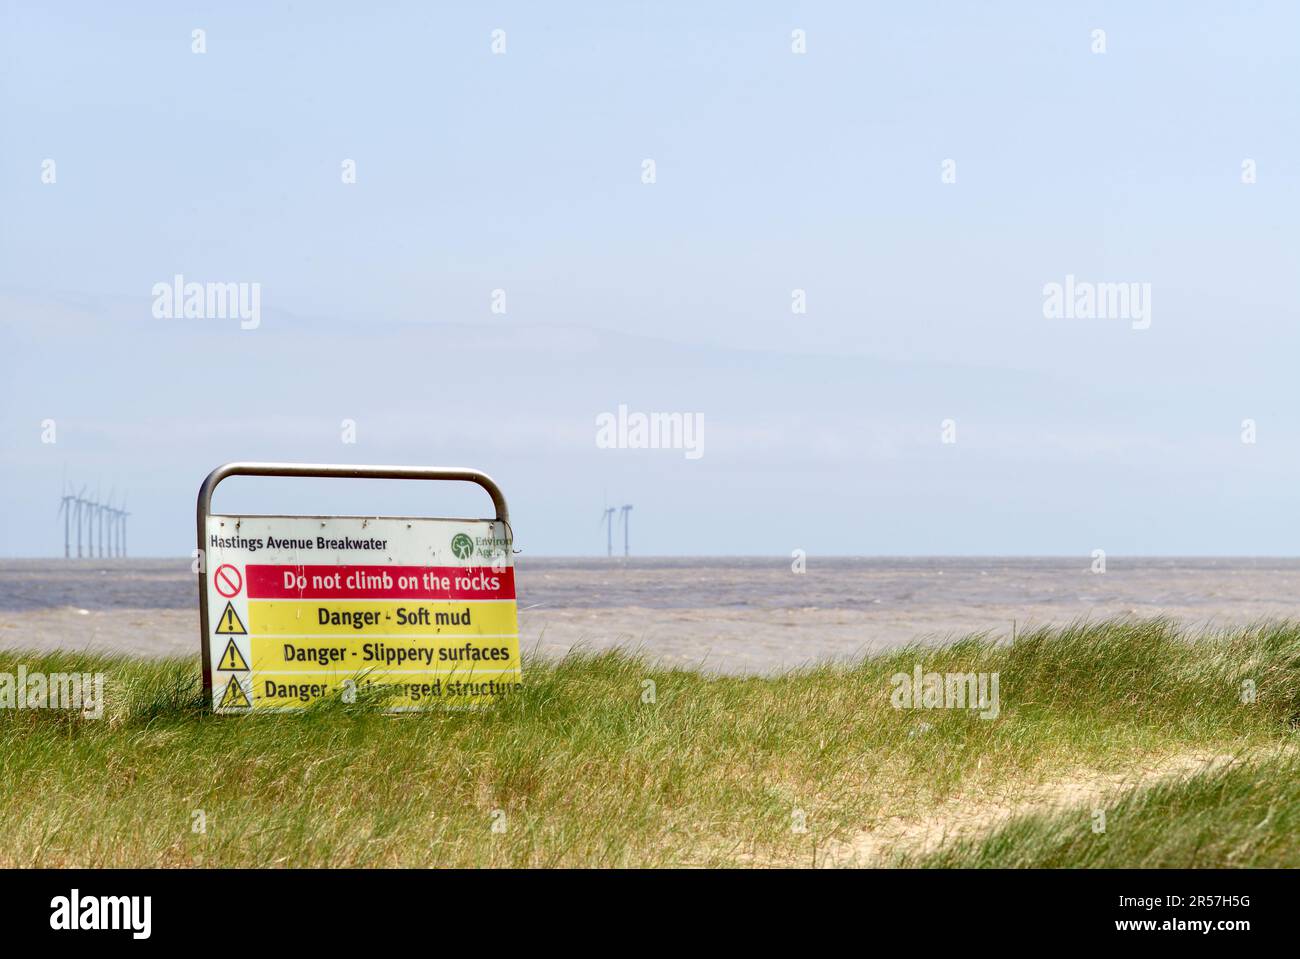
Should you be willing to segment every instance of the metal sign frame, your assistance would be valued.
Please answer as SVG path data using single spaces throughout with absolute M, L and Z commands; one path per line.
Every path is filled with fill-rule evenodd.
M 492 499 L 496 522 L 504 523 L 508 534 L 513 540 L 506 501 L 500 487 L 487 474 L 472 468 L 239 462 L 231 462 L 218 467 L 207 476 L 200 487 L 197 500 L 197 544 L 203 561 L 198 575 L 203 687 L 207 708 L 212 709 L 212 672 L 207 582 L 206 526 L 211 510 L 211 499 L 218 485 L 229 477 L 240 476 L 423 480 L 462 482 L 474 483 L 484 489 Z M 482 518 L 471 518 L 466 522 L 489 521 Z M 402 518 L 376 515 L 376 519 Z

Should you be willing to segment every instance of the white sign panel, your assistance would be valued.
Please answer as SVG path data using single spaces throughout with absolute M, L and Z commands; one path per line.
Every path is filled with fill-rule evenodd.
M 426 709 L 436 704 L 467 705 L 487 702 L 519 687 L 521 676 L 512 549 L 505 523 L 489 521 L 400 518 L 245 516 L 209 515 L 205 530 L 207 615 L 204 638 L 211 672 L 212 706 L 218 713 L 297 709 L 330 696 L 396 711 Z

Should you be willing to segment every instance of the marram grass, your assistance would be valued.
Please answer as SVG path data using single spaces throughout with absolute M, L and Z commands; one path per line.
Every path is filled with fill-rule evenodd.
M 1008 646 L 973 637 L 942 648 L 910 648 L 845 666 L 814 667 L 771 678 L 715 678 L 612 652 L 525 663 L 525 690 L 490 708 L 390 717 L 337 704 L 297 714 L 218 718 L 202 711 L 197 661 L 0 652 L 0 672 L 105 672 L 107 707 L 99 722 L 56 711 L 0 709 L 0 866 L 617 866 L 820 865 L 838 848 L 884 823 L 923 819 L 1087 771 L 1120 774 L 1193 753 L 1238 756 L 1232 767 L 1132 789 L 1109 807 L 1107 832 L 1091 832 L 1087 809 L 1021 818 L 933 850 L 889 849 L 888 861 L 927 865 L 1123 866 L 1127 865 L 1296 866 L 1300 789 L 1290 749 L 1300 718 L 1300 624 L 1286 623 L 1190 636 L 1163 621 L 1104 623 L 1028 632 Z M 991 721 L 968 709 L 894 709 L 892 675 L 924 671 L 999 673 L 1000 715 Z

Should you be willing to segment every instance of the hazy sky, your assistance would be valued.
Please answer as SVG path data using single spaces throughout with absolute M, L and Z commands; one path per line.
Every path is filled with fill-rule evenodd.
M 510 499 L 518 547 L 532 554 L 603 553 L 602 506 L 633 503 L 632 552 L 646 554 L 1055 554 L 1300 554 L 1300 6 L 1293 3 L 486 3 L 0 3 L 0 555 L 61 554 L 58 498 L 64 483 L 127 493 L 133 553 L 188 554 L 197 486 L 214 465 L 236 459 L 465 465 L 493 473 Z M 234 480 L 216 498 L 220 510 L 487 515 L 487 499 L 473 490 Z M 702 416 L 703 451 L 597 448 L 595 418 L 619 408 Z M 154 288 L 180 274 L 190 282 L 259 284 L 260 326 L 245 330 L 235 318 L 156 318 Z M 1148 329 L 1122 318 L 1046 318 L 1044 285 L 1082 281 L 1150 284 Z

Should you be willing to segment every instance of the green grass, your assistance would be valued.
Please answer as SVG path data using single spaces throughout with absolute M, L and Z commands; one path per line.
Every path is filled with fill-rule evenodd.
M 1300 624 L 1284 623 L 1191 638 L 1155 622 L 1096 624 L 1022 634 L 1012 646 L 971 638 L 941 649 L 908 649 L 845 666 L 813 668 L 771 678 L 711 678 L 618 654 L 572 655 L 561 662 L 526 662 L 524 691 L 490 708 L 391 717 L 334 703 L 299 714 L 215 718 L 202 710 L 196 661 L 0 652 L 0 671 L 103 671 L 107 676 L 107 711 L 100 722 L 47 710 L 0 710 L 0 866 L 210 865 L 215 866 L 621 866 L 815 864 L 833 844 L 892 817 L 922 816 L 946 800 L 997 794 L 1087 769 L 1120 771 L 1192 751 L 1251 754 L 1292 744 L 1300 714 Z M 1112 818 L 1106 835 L 1077 836 L 1058 819 L 1011 824 L 997 849 L 960 847 L 971 864 L 1122 865 L 1181 861 L 1179 849 L 1198 848 L 1197 865 L 1294 865 L 1286 840 L 1294 834 L 1298 798 L 1281 785 L 1289 769 L 1277 757 L 1228 776 L 1256 775 L 1276 787 L 1274 816 L 1252 821 L 1259 803 L 1245 785 L 1218 794 L 1211 776 L 1187 786 L 1176 827 L 1159 826 L 1161 811 L 1180 801 L 1173 793 L 1143 792 Z M 920 662 L 927 671 L 999 672 L 1001 716 L 992 722 L 962 710 L 895 710 L 889 677 Z M 1220 819 L 1233 830 L 1254 824 L 1256 841 L 1189 842 Z M 1242 681 L 1255 684 L 1255 702 L 1242 703 Z M 207 831 L 192 829 L 198 809 Z M 1215 794 L 1241 799 L 1216 805 Z M 643 702 L 649 680 L 656 701 Z

